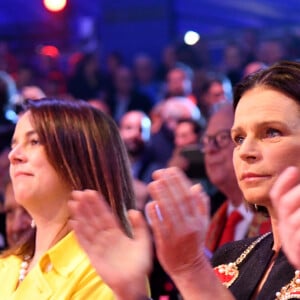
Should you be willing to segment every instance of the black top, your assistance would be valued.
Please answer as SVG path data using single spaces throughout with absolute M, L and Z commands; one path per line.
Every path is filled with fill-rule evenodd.
M 254 248 L 241 263 L 238 267 L 239 271 L 239 275 L 229 288 L 237 300 L 246 300 L 251 298 L 266 270 L 274 254 L 272 249 L 273 243 L 273 235 L 271 234 L 266 237 L 258 244 Z M 256 299 L 259 300 L 274 300 L 277 292 L 280 292 L 281 288 L 289 283 L 295 277 L 295 269 L 291 266 L 283 252 L 280 251 L 269 274 L 267 279 Z M 223 264 L 234 262 L 241 254 L 256 238 L 252 238 L 230 243 L 223 246 L 216 251 L 212 259 L 212 263 L 213 267 Z M 295 298 L 287 298 L 290 299 L 297 299 Z

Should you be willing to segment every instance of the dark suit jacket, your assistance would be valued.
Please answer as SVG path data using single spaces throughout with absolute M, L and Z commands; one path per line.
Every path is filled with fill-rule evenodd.
M 124 113 L 133 110 L 140 110 L 148 114 L 153 106 L 153 104 L 150 99 L 145 95 L 136 91 L 132 91 L 131 95 L 130 95 L 128 104 L 124 112 Z M 112 116 L 118 124 L 119 121 L 114 118 L 117 108 L 118 105 L 117 96 L 114 91 L 106 97 L 105 101 L 107 104 L 110 110 Z
M 264 238 L 247 256 L 243 262 L 239 266 L 239 275 L 236 280 L 229 288 L 236 298 L 238 300 L 250 300 L 266 270 L 274 254 L 272 249 L 273 243 L 273 235 L 271 234 Z M 295 277 L 295 269 L 291 266 L 283 252 L 281 250 L 276 259 L 268 277 L 259 294 L 257 295 L 256 300 L 274 300 L 276 297 L 276 292 L 280 291 L 282 287 L 288 284 Z M 217 250 L 212 259 L 212 265 L 217 266 L 223 264 L 227 264 L 230 262 L 234 262 L 240 255 L 256 238 L 251 238 L 227 244 Z M 287 298 L 290 299 L 297 299 L 295 298 Z

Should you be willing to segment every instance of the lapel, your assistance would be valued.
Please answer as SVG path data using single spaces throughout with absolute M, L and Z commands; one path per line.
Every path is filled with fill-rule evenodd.
M 217 249 L 219 241 L 221 237 L 227 218 L 227 216 L 228 200 L 226 200 L 215 213 L 212 218 L 206 235 L 206 240 L 205 244 L 208 249 L 212 252 L 213 252 Z

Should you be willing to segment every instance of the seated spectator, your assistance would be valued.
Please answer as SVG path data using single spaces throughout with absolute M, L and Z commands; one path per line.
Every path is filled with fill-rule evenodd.
M 168 99 L 161 104 L 160 109 L 161 124 L 159 130 L 151 135 L 148 149 L 152 158 L 151 159 L 161 168 L 166 166 L 171 156 L 174 149 L 174 131 L 178 120 L 184 118 L 188 118 L 196 120 L 201 123 L 202 119 L 201 117 L 201 113 L 197 106 L 185 97 L 176 97 Z
M 152 179 L 152 172 L 159 167 L 148 157 L 147 146 L 150 138 L 151 132 L 151 122 L 148 116 L 142 111 L 133 110 L 124 114 L 120 121 L 119 128 L 121 137 L 124 142 L 126 148 L 128 153 L 131 165 L 131 169 L 133 177 L 142 181 L 148 184 Z
M 136 87 L 138 91 L 148 96 L 151 100 L 153 104 L 157 103 L 161 99 L 162 95 L 161 96 L 162 90 L 162 84 L 156 77 L 156 72 L 155 65 L 153 60 L 150 56 L 146 54 L 140 53 L 134 57 L 133 68 L 135 83 Z
M 86 101 L 89 99 L 98 97 L 100 92 L 105 89 L 105 77 L 100 68 L 98 55 L 94 53 L 88 53 L 83 55 L 82 55 L 76 63 L 72 74 L 70 74 L 67 80 L 67 91 L 76 99 L 82 99 Z
M 247 77 L 247 76 L 267 67 L 268 66 L 259 61 L 254 61 L 250 62 L 244 67 L 243 72 L 243 78 Z
M 168 167 L 177 167 L 182 169 L 186 173 L 189 178 L 194 179 L 198 179 L 206 177 L 205 172 L 203 161 L 203 155 L 200 149 L 199 143 L 202 132 L 203 129 L 197 121 L 192 119 L 179 119 L 175 128 L 174 135 L 174 139 L 175 147 L 173 151 L 172 155 L 168 162 Z
M 198 103 L 192 91 L 193 72 L 192 69 L 185 65 L 181 64 L 177 64 L 176 66 L 168 71 L 164 90 L 163 99 L 168 99 L 174 97 L 185 97 L 195 104 Z
M 152 172 L 158 168 L 155 162 L 152 161 L 147 150 L 147 144 L 149 140 L 151 132 L 151 122 L 148 116 L 142 111 L 133 110 L 124 114 L 120 121 L 119 128 L 120 134 L 127 150 L 130 162 L 131 171 L 133 178 L 134 188 L 136 199 L 137 208 L 142 211 L 144 211 L 145 204 L 149 199 L 146 183 L 149 183 L 152 179 Z
M 145 95 L 135 89 L 133 75 L 131 69 L 125 66 L 121 66 L 116 70 L 113 83 L 115 88 L 106 95 L 105 100 L 111 112 L 113 119 L 118 123 L 124 114 L 129 111 L 134 110 L 140 110 L 147 114 L 149 114 L 153 104 L 149 98 Z
M 21 205 L 17 203 L 14 195 L 12 183 L 8 177 L 5 189 L 4 200 L 5 224 L 6 229 L 6 233 L 7 247 L 10 248 L 14 248 L 21 244 L 24 240 L 30 234 L 31 230 L 31 225 L 32 219 L 25 209 Z
M 218 104 L 226 101 L 231 102 L 231 93 L 232 87 L 230 81 L 225 79 L 218 75 L 214 74 L 208 74 L 206 78 L 202 84 L 201 87 L 199 98 L 197 103 L 201 111 L 206 119 L 207 120 L 213 112 L 215 108 Z

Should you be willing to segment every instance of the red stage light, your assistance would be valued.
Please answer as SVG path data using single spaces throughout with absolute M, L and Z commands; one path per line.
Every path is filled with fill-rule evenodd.
M 57 47 L 50 45 L 44 45 L 46 46 L 42 46 L 39 52 L 42 55 L 49 56 L 53 58 L 55 58 L 59 56 L 59 51 Z
M 67 1 L 68 0 L 43 0 L 44 4 L 44 5 L 49 11 L 54 12 L 58 12 L 62 10 L 66 7 Z

